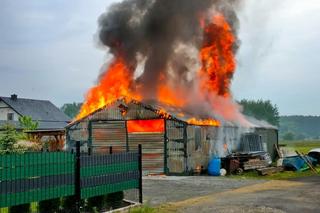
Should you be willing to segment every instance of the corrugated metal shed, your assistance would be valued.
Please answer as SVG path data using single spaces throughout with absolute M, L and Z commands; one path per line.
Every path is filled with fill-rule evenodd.
M 84 146 L 92 147 L 94 151 L 101 152 L 107 152 L 112 145 L 114 152 L 137 149 L 138 144 L 142 144 L 143 162 L 143 169 L 145 174 L 159 174 L 163 173 L 168 174 L 186 174 L 190 173 L 200 166 L 206 168 L 212 155 L 224 156 L 230 152 L 239 149 L 239 145 L 241 129 L 231 125 L 219 127 L 190 125 L 180 116 L 181 112 L 177 110 L 176 114 L 163 114 L 159 113 L 163 106 L 153 106 L 134 101 L 128 103 L 124 100 L 118 100 L 112 104 L 104 107 L 92 113 L 84 118 L 71 123 L 67 128 L 67 136 L 68 146 L 71 147 L 74 141 L 79 140 L 83 142 Z M 154 120 L 164 119 L 164 131 L 158 132 L 129 132 L 127 126 L 128 121 L 137 120 Z M 264 129 L 254 128 L 251 131 L 261 135 L 262 141 L 268 143 L 268 146 L 277 142 L 277 138 L 273 137 L 269 131 L 278 131 L 273 128 L 269 128 L 265 126 Z M 174 113 L 174 108 L 169 108 L 169 112 Z M 186 118 L 189 116 L 185 113 L 182 117 Z

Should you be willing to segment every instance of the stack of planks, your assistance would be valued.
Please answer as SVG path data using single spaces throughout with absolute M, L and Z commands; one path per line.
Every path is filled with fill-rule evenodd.
M 281 172 L 285 169 L 282 167 L 265 167 L 267 168 L 263 168 L 257 169 L 259 175 L 268 175 L 279 172 Z
M 248 170 L 255 169 L 264 168 L 268 166 L 268 165 L 265 161 L 258 159 L 251 159 L 246 162 L 244 162 L 243 166 L 244 170 Z

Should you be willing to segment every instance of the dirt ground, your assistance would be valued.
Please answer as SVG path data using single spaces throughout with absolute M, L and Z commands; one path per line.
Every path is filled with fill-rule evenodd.
M 235 179 L 223 177 L 193 176 L 188 177 L 145 177 L 143 182 L 144 192 L 144 201 L 152 206 L 162 206 L 161 209 L 165 212 L 227 212 L 280 212 L 320 212 L 320 176 L 314 177 L 306 177 L 288 181 L 280 180 L 271 180 L 271 181 L 251 179 Z

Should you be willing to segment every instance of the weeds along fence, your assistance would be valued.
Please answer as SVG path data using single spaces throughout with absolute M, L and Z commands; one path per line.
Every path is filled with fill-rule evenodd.
M 127 152 L 111 154 L 80 154 L 80 143 L 76 143 L 76 153 L 66 152 L 29 152 L 21 154 L 8 154 L 0 155 L 0 208 L 13 206 L 28 203 L 69 196 L 75 196 L 75 204 L 78 210 L 80 207 L 80 200 L 92 197 L 130 189 L 139 189 L 139 202 L 142 202 L 142 185 L 141 144 L 137 152 Z

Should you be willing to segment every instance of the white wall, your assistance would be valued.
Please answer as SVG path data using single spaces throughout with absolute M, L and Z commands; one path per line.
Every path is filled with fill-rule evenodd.
M 10 113 L 14 113 L 14 120 L 17 121 L 18 121 L 18 119 L 19 115 L 13 110 L 5 103 L 2 101 L 0 101 L 0 120 L 7 120 L 7 114 Z

